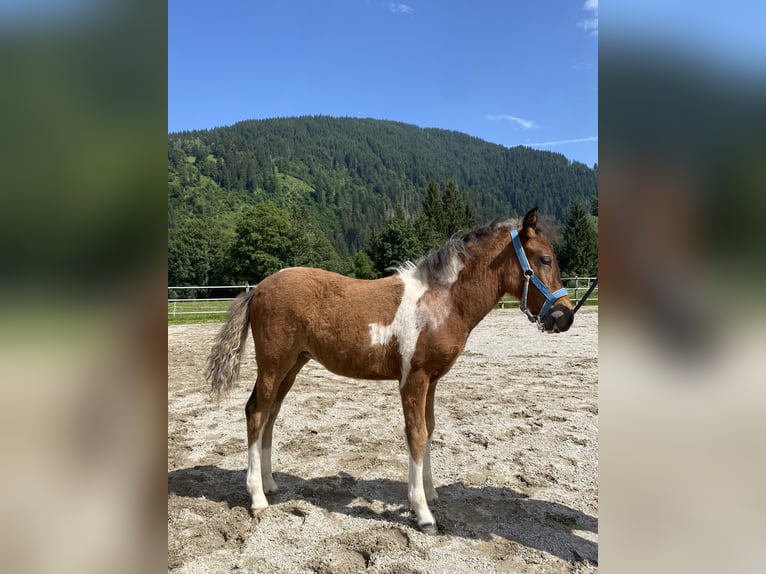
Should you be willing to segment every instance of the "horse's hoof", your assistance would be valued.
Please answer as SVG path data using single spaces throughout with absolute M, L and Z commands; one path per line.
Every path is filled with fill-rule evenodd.
M 265 494 L 276 492 L 278 489 L 276 482 L 271 474 L 266 475 L 268 476 L 262 476 L 262 489 Z
M 264 510 L 268 509 L 268 505 L 259 507 L 251 506 L 250 511 L 252 518 L 257 519 L 255 518 L 260 518 L 260 517 Z
M 438 533 L 437 527 L 435 523 L 429 523 L 425 524 L 419 524 L 418 526 L 421 532 L 426 533 L 424 534 L 434 535 Z

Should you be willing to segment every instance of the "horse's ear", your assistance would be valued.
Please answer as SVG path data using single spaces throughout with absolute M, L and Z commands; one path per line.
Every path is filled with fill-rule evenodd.
M 525 232 L 533 231 L 536 229 L 538 218 L 538 208 L 534 206 L 525 216 L 523 221 L 522 228 Z

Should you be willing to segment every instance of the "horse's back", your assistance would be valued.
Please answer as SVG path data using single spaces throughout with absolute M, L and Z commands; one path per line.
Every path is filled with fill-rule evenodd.
M 301 317 L 310 317 L 316 314 L 324 316 L 347 316 L 351 311 L 356 317 L 365 318 L 379 322 L 393 316 L 401 299 L 403 286 L 396 276 L 375 280 L 366 280 L 351 278 L 332 272 L 315 268 L 296 267 L 284 269 L 268 277 L 258 284 L 254 305 L 279 306 L 279 311 Z

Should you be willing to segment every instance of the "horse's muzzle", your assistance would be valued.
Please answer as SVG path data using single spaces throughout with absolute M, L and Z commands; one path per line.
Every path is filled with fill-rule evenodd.
M 542 319 L 541 324 L 546 331 L 553 332 L 564 332 L 568 330 L 573 323 L 574 317 L 574 313 L 572 309 L 559 303 L 552 306 L 550 312 Z

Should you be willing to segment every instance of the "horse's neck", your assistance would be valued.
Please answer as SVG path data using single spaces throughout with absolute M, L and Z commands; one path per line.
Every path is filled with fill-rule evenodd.
M 507 247 L 509 242 L 499 241 L 490 250 L 478 250 L 467 260 L 466 265 L 451 290 L 457 303 L 458 312 L 470 331 L 495 307 L 504 294 L 504 277 L 508 270 L 508 266 L 515 264 L 510 259 L 510 251 Z

